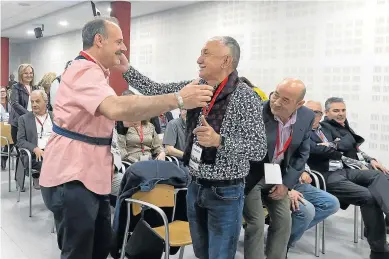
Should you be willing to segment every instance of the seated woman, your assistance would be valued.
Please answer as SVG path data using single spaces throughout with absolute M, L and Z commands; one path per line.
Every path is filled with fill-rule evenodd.
M 122 161 L 133 163 L 140 161 L 151 160 L 153 159 L 165 161 L 165 153 L 162 145 L 162 141 L 156 132 L 154 125 L 148 121 L 136 122 L 125 122 L 119 121 L 116 125 L 114 135 L 117 134 L 117 147 L 120 153 Z M 119 186 L 122 178 L 122 174 L 115 172 L 113 179 L 111 196 L 116 196 L 119 190 Z M 122 95 L 133 95 L 134 93 L 127 89 Z M 113 197 L 111 197 L 111 202 L 113 202 Z
M 162 142 L 155 130 L 155 127 L 150 122 L 146 121 L 141 122 L 118 122 L 116 128 L 118 135 L 118 148 L 119 148 L 122 160 L 127 162 L 134 163 L 138 161 L 142 161 L 154 159 L 165 161 L 165 154 L 164 150 L 162 146 Z

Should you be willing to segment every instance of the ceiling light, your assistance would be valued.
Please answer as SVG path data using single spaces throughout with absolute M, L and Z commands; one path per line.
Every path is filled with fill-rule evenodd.
M 32 30 L 28 30 L 27 33 L 29 35 L 34 35 L 34 31 Z
M 67 26 L 68 24 L 68 22 L 64 20 L 65 21 L 61 21 L 60 20 L 59 25 L 63 26 Z
M 110 12 L 113 10 L 111 8 L 107 8 L 107 11 Z

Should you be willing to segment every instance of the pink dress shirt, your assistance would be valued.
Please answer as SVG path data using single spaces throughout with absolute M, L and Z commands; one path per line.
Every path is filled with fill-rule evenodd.
M 292 128 L 296 121 L 297 117 L 297 110 L 284 125 L 281 120 L 276 116 L 274 117 L 277 122 L 278 120 L 278 128 L 279 126 L 278 132 L 280 132 L 280 137 L 279 150 L 275 149 L 273 157 L 273 163 L 280 164 L 284 158 L 284 155 L 286 151 L 278 156 L 276 158 L 276 154 L 282 150 L 286 142 L 291 135 L 292 133 Z
M 70 67 L 63 73 L 56 97 L 56 101 L 54 107 L 54 123 L 60 127 L 76 132 L 93 137 L 99 137 L 108 138 L 112 137 L 114 122 L 101 115 L 98 111 L 99 106 L 106 97 L 117 95 L 108 83 L 109 70 L 105 69 L 101 64 L 81 59 L 73 61 Z M 111 185 L 113 165 L 113 159 L 110 150 L 111 146 L 98 146 L 75 140 L 53 133 L 50 138 L 45 150 L 43 163 L 40 176 L 40 186 L 49 187 L 57 186 L 70 181 L 79 181 L 83 183 L 86 188 L 95 193 L 100 195 L 109 194 L 111 190 Z

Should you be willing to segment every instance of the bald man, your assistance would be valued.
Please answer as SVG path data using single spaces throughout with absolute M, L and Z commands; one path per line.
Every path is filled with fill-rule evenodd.
M 260 162 L 251 162 L 250 172 L 246 180 L 246 197 L 244 207 L 244 217 L 247 224 L 245 231 L 244 254 L 245 259 L 264 259 L 266 254 L 266 259 L 277 259 L 286 258 L 287 246 L 291 232 L 291 226 L 290 201 L 287 193 L 298 183 L 301 175 L 305 170 L 305 165 L 309 155 L 310 134 L 315 113 L 303 106 L 306 89 L 304 83 L 299 79 L 287 78 L 277 86 L 270 99 L 263 104 L 263 117 L 266 129 L 267 143 L 267 154 L 264 160 Z M 272 222 L 268 232 L 266 251 L 264 251 L 264 224 L 265 220 L 263 209 L 262 199 L 268 210 Z M 269 181 L 265 181 L 264 175 L 271 176 L 279 172 L 283 176 L 279 185 Z M 275 171 L 265 171 L 265 167 L 269 169 L 269 163 L 277 165 L 270 165 Z

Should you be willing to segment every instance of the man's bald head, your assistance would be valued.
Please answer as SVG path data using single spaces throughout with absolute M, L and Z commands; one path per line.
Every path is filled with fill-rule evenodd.
M 271 110 L 274 115 L 277 116 L 283 120 L 287 121 L 292 114 L 296 112 L 297 109 L 301 107 L 304 103 L 304 98 L 306 93 L 306 89 L 305 85 L 301 80 L 293 78 L 285 78 L 282 82 L 278 84 L 274 92 L 271 96 L 270 103 Z
M 310 109 L 315 113 L 315 117 L 314 122 L 312 126 L 313 129 L 317 129 L 322 118 L 323 114 L 323 109 L 321 103 L 316 101 L 315 101 L 310 100 L 306 102 L 305 106 Z
M 322 111 L 322 107 L 321 103 L 317 101 L 310 100 L 306 102 L 305 105 L 308 108 L 312 110 L 318 110 Z
M 277 90 L 279 88 L 289 89 L 287 90 L 289 91 L 295 95 L 295 99 L 297 102 L 303 100 L 305 96 L 306 92 L 306 88 L 304 83 L 300 80 L 295 78 L 286 78 L 277 86 Z

